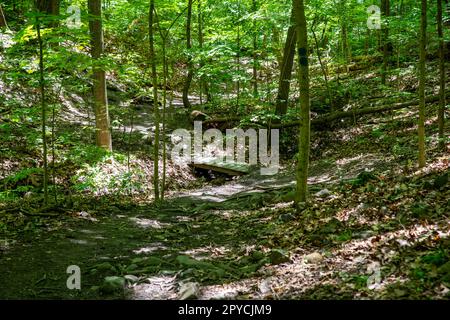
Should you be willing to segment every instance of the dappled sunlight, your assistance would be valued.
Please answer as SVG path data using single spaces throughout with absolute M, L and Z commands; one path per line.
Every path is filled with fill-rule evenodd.
M 76 244 L 83 245 L 87 245 L 88 243 L 88 241 L 87 240 L 79 239 L 69 239 L 70 242 Z
M 409 178 L 414 177 L 427 175 L 433 172 L 438 172 L 443 170 L 445 171 L 449 169 L 450 167 L 450 157 L 448 156 L 444 156 L 436 158 L 432 161 L 428 161 L 425 167 L 424 168 L 420 168 L 413 172 L 412 174 L 408 175 Z
M 450 295 L 450 154 L 448 112 L 449 74 L 448 7 L 441 8 L 441 1 L 372 1 L 231 1 L 25 0 L 0 2 L 0 299 L 136 300 L 259 299 L 448 299 Z M 190 301 L 177 314 L 187 319 L 202 318 L 202 308 L 189 311 Z M 244 310 L 239 302 L 233 305 L 241 316 Z M 148 308 L 147 315 L 157 318 L 155 310 Z
M 376 155 L 372 154 L 361 154 L 353 157 L 336 160 L 336 164 L 339 166 L 344 166 L 353 164 L 357 163 L 361 163 L 369 165 L 373 164 L 373 160 L 374 161 L 378 159 Z M 366 161 L 369 160 L 368 162 Z
M 155 243 L 151 243 L 153 244 L 137 249 L 133 250 L 133 253 L 138 254 L 148 254 L 152 253 L 156 251 L 165 250 L 169 249 L 164 245 L 161 243 L 157 242 Z
M 334 178 L 336 177 L 334 176 L 329 173 L 320 175 L 316 176 L 310 177 L 308 179 L 308 183 L 313 184 L 317 184 L 329 182 Z
M 210 244 L 210 245 L 204 247 L 191 249 L 184 251 L 179 252 L 182 254 L 188 255 L 198 260 L 221 258 L 225 257 L 226 255 L 230 253 L 231 249 L 223 246 L 214 246 Z
M 291 257 L 292 263 L 275 266 L 266 266 L 260 270 L 260 274 L 271 273 L 270 291 L 258 290 L 256 292 L 252 290 L 253 298 L 273 298 L 276 293 L 280 298 L 291 296 L 298 296 L 305 292 L 318 286 L 330 284 L 337 285 L 344 280 L 348 280 L 352 274 L 370 275 L 369 266 L 379 263 L 382 271 L 381 282 L 376 285 L 373 290 L 380 291 L 393 283 L 404 282 L 408 280 L 405 276 L 395 273 L 385 273 L 386 267 L 390 265 L 404 247 L 410 247 L 428 241 L 435 241 L 432 239 L 442 239 L 450 237 L 450 221 L 446 219 L 439 224 L 426 224 L 422 223 L 413 225 L 407 228 L 381 234 L 361 240 L 353 240 L 329 251 L 325 249 L 322 253 L 323 259 L 319 262 L 309 263 L 304 259 L 313 252 L 306 252 L 299 248 Z M 364 298 L 359 292 L 354 298 Z
M 179 198 L 187 197 L 199 200 L 206 201 L 217 202 L 221 202 L 225 201 L 227 197 L 238 193 L 246 189 L 245 185 L 237 184 L 230 184 L 226 185 L 217 187 L 211 187 L 208 189 L 204 189 L 197 191 L 179 193 Z
M 224 284 L 215 285 L 211 285 L 205 286 L 201 288 L 200 299 L 209 300 L 228 300 L 235 299 L 239 296 L 245 295 L 251 287 L 257 287 L 258 281 L 251 279 L 246 280 Z
M 163 300 L 176 299 L 177 297 L 176 276 L 165 276 L 162 275 L 158 276 L 153 276 L 146 279 L 144 283 L 134 285 L 130 288 L 131 292 L 130 294 L 133 300 Z
M 220 217 L 225 220 L 229 220 L 236 216 L 236 212 L 233 210 L 215 210 L 211 212 L 213 214 Z
M 163 223 L 157 220 L 155 220 L 144 218 L 133 217 L 129 219 L 132 221 L 140 227 L 142 228 L 146 228 L 161 229 L 170 226 L 170 224 L 168 223 Z
M 177 222 L 190 222 L 194 219 L 192 217 L 181 215 L 176 216 L 175 218 Z

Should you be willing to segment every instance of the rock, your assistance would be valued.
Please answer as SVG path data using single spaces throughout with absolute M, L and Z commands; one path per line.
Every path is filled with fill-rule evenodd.
M 204 113 L 201 112 L 197 110 L 195 110 L 191 112 L 190 117 L 191 121 L 204 121 L 210 117 Z
M 139 280 L 139 278 L 133 275 L 125 275 L 124 278 L 130 283 L 137 283 Z
M 98 221 L 97 219 L 92 217 L 89 213 L 85 211 L 82 211 L 78 213 L 78 216 L 82 219 L 88 220 L 93 222 Z
M 108 262 L 104 262 L 99 264 L 98 264 L 94 266 L 94 268 L 101 272 L 112 271 L 114 272 L 115 270 L 114 266 L 113 266 Z
M 331 220 L 326 223 L 323 227 L 319 229 L 320 233 L 325 234 L 335 233 L 341 229 L 344 228 L 344 224 L 339 220 L 335 218 L 332 218 Z
M 199 287 L 198 283 L 192 282 L 188 282 L 183 284 L 182 284 L 179 291 L 179 299 L 182 300 L 190 300 L 197 299 L 199 296 Z
M 324 189 L 322 190 L 321 190 L 315 194 L 315 197 L 324 198 L 325 198 L 329 197 L 332 193 L 328 189 Z
M 269 258 L 272 265 L 275 265 L 283 263 L 290 262 L 290 259 L 287 253 L 282 250 L 278 249 L 275 249 L 270 252 L 270 256 Z
M 110 277 L 105 277 L 104 282 L 100 289 L 103 293 L 108 294 L 112 294 L 120 291 L 124 289 L 125 283 L 125 278 L 116 276 L 108 276 Z
M 283 222 L 288 222 L 293 220 L 296 218 L 293 215 L 288 213 L 289 214 L 281 214 L 279 217 L 279 219 Z
M 29 191 L 25 193 L 24 198 L 25 200 L 29 200 L 32 199 L 34 195 L 33 192 Z
M 367 171 L 363 171 L 358 174 L 357 179 L 361 182 L 359 183 L 363 184 L 363 185 L 367 183 L 368 181 L 377 179 L 377 177 L 374 173 Z
M 256 261 L 256 262 L 261 260 L 265 258 L 265 257 L 264 253 L 258 250 L 254 251 L 253 250 L 251 257 L 252 261 Z
M 266 295 L 272 292 L 272 284 L 273 280 L 272 276 L 261 281 L 258 285 L 259 291 L 262 293 L 260 294 Z
M 309 254 L 304 257 L 304 261 L 307 263 L 313 264 L 317 264 L 323 261 L 324 259 L 322 255 L 318 252 L 316 252 Z

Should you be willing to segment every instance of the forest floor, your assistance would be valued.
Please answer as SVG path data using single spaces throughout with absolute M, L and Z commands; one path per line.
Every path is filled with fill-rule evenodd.
M 302 213 L 296 215 L 292 204 L 295 182 L 295 161 L 286 161 L 279 174 L 271 177 L 261 176 L 256 171 L 232 181 L 214 181 L 206 186 L 204 180 L 195 178 L 187 169 L 170 167 L 168 173 L 168 197 L 164 203 L 156 205 L 149 199 L 152 164 L 149 154 L 154 126 L 150 110 L 141 110 L 129 125 L 115 121 L 113 134 L 114 148 L 122 157 L 122 163 L 91 148 L 93 133 L 88 101 L 68 91 L 77 103 L 63 101 L 66 111 L 57 128 L 59 160 L 56 170 L 62 198 L 61 208 L 50 208 L 48 212 L 32 212 L 33 200 L 40 201 L 40 181 L 33 181 L 41 173 L 32 171 L 42 166 L 39 144 L 29 128 L 37 128 L 39 123 L 28 119 L 30 88 L 10 88 L 7 83 L 0 83 L 6 99 L 17 102 L 24 114 L 8 124 L 12 129 L 2 137 L 0 178 L 13 177 L 15 199 L 0 204 L 0 299 L 175 299 L 188 298 L 213 299 L 450 299 L 450 192 L 448 187 L 449 147 L 444 151 L 437 150 L 437 105 L 427 105 L 427 167 L 417 170 L 417 108 L 413 106 L 384 114 L 375 114 L 341 122 L 331 131 L 314 131 L 312 135 L 311 168 L 309 182 L 311 201 Z M 357 87 L 362 96 L 354 97 L 349 106 L 362 105 L 367 101 L 385 104 L 397 102 L 398 96 L 387 97 L 379 87 L 376 72 L 363 70 L 358 74 L 349 74 L 345 85 Z M 399 91 L 408 98 L 415 97 L 417 81 L 413 68 L 404 70 L 405 76 L 394 79 Z M 81 290 L 68 290 L 66 282 L 69 276 L 66 270 L 72 264 L 81 268 Z M 112 120 L 120 120 L 130 105 L 120 105 L 121 93 L 116 91 L 116 101 L 111 106 Z M 430 94 L 436 94 L 435 65 L 429 65 L 429 75 Z M 191 125 L 184 110 L 180 110 L 181 117 L 172 119 L 177 128 Z M 139 194 L 131 199 L 113 194 L 124 189 L 134 191 Z M 134 180 L 129 176 L 130 164 L 144 173 Z M 131 180 L 136 184 L 127 189 L 116 183 Z M 288 145 L 295 145 L 292 133 L 287 130 Z M 127 168 L 124 156 L 127 152 L 133 156 Z M 100 191 L 95 193 L 89 188 L 92 184 Z M 121 177 L 115 181 L 107 179 Z
M 63 218 L 27 217 L 33 230 L 18 237 L 1 239 L 0 264 L 0 298 L 80 299 L 173 299 L 188 298 L 211 299 L 446 299 L 450 298 L 450 194 L 448 186 L 449 153 L 436 150 L 435 108 L 430 106 L 428 119 L 433 119 L 428 134 L 432 142 L 426 168 L 419 170 L 415 167 L 416 145 L 414 114 L 409 110 L 396 111 L 389 114 L 364 117 L 352 129 L 344 128 L 334 132 L 316 132 L 313 142 L 328 141 L 322 156 L 312 162 L 309 183 L 312 203 L 298 216 L 292 208 L 293 189 L 295 184 L 294 165 L 288 165 L 280 174 L 270 177 L 259 176 L 257 172 L 222 185 L 203 187 L 182 193 L 174 191 L 163 204 L 109 202 L 92 199 L 85 209 L 67 214 Z M 81 268 L 81 290 L 68 290 L 66 268 L 75 264 Z

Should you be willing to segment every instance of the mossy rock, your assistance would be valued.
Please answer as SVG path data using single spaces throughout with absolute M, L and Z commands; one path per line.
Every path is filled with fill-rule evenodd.
M 108 276 L 110 277 L 105 277 L 104 281 L 101 287 L 100 286 L 100 291 L 105 294 L 112 294 L 117 293 L 123 290 L 125 285 L 125 278 L 116 276 Z
M 275 249 L 271 251 L 269 258 L 272 265 L 275 265 L 283 263 L 290 262 L 290 259 L 287 253 L 284 251 L 280 249 Z

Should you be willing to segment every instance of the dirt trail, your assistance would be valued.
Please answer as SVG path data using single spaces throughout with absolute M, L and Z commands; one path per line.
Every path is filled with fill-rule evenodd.
M 180 255 L 191 256 L 201 260 L 210 259 L 214 263 L 220 260 L 229 263 L 246 247 L 256 245 L 259 232 L 267 227 L 264 219 L 271 219 L 271 210 L 259 210 L 278 195 L 288 193 L 295 185 L 293 174 L 281 174 L 274 176 L 260 176 L 258 170 L 247 176 L 222 186 L 208 187 L 189 192 L 172 194 L 165 204 L 157 208 L 152 205 L 128 208 L 107 207 L 96 211 L 95 220 L 71 219 L 66 228 L 50 232 L 20 243 L 2 254 L 0 261 L 0 299 L 31 298 L 121 298 L 140 299 L 177 298 L 179 284 L 178 279 L 204 278 L 206 283 L 212 284 L 229 280 L 237 280 L 250 273 L 241 272 L 246 266 L 245 260 L 232 266 L 239 272 L 234 273 L 232 269 L 210 276 L 208 269 L 189 275 L 182 272 L 192 269 L 177 260 Z M 104 276 L 123 276 L 128 274 L 143 277 L 130 293 L 114 292 L 105 292 L 102 288 Z M 311 172 L 316 173 L 310 179 L 311 191 L 316 192 L 335 179 L 336 166 L 327 168 L 313 167 Z M 66 270 L 69 265 L 78 265 L 81 269 L 82 291 L 68 290 L 66 286 L 67 275 Z M 141 262 L 149 257 L 156 257 L 161 260 L 149 264 Z M 250 217 L 243 210 L 256 210 L 255 217 Z

